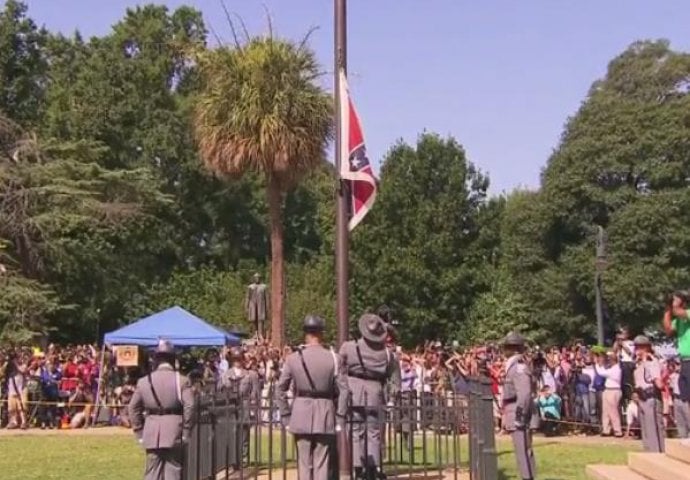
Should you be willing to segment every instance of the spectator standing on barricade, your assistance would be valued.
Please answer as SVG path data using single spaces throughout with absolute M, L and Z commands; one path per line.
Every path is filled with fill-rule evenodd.
M 640 335 L 634 339 L 637 363 L 634 373 L 636 392 L 639 398 L 639 416 L 642 439 L 644 450 L 650 452 L 664 452 L 664 437 L 661 395 L 663 385 L 661 379 L 661 368 L 657 359 L 653 356 L 651 343 L 647 337 Z
M 622 399 L 625 404 L 630 400 L 634 386 L 634 376 L 635 362 L 634 343 L 630 336 L 629 327 L 622 327 L 616 337 L 613 351 L 617 353 L 622 374 L 621 385 Z
M 504 351 L 507 358 L 505 368 L 506 372 L 503 395 L 503 426 L 511 435 L 519 472 L 523 480 L 535 480 L 536 473 L 531 434 L 528 427 L 532 413 L 533 399 L 531 371 L 524 361 L 523 355 L 525 344 L 524 338 L 516 333 L 509 333 L 503 341 Z
M 605 379 L 602 395 L 602 408 L 601 425 L 602 427 L 601 436 L 610 436 L 613 429 L 613 434 L 620 439 L 623 435 L 620 414 L 620 404 L 622 396 L 621 386 L 622 376 L 622 372 L 615 352 L 608 352 L 606 356 L 602 355 L 598 356 L 597 363 L 593 366 L 597 375 Z
M 338 474 L 330 471 L 336 463 L 329 457 L 335 453 L 334 447 L 336 432 L 344 429 L 348 398 L 348 387 L 341 358 L 332 350 L 324 347 L 322 341 L 325 322 L 321 317 L 310 315 L 304 319 L 303 326 L 305 344 L 287 357 L 276 387 L 276 403 L 281 412 L 282 422 L 295 437 L 298 457 L 298 476 L 300 480 L 326 480 Z M 291 406 L 286 393 L 294 385 L 294 400 Z
M 158 345 L 154 358 L 156 366 L 155 371 L 140 379 L 129 405 L 129 414 L 135 435 L 140 444 L 146 449 L 146 457 L 145 480 L 180 480 L 182 476 L 184 449 L 189 437 L 193 422 L 194 398 L 188 379 L 176 371 L 174 347 L 170 342 L 163 340 Z
M 383 420 L 383 408 L 386 403 L 385 397 L 389 380 L 393 377 L 397 367 L 392 354 L 386 347 L 387 327 L 381 318 L 373 314 L 364 314 L 359 320 L 358 325 L 361 336 L 360 340 L 344 342 L 341 348 L 340 353 L 347 372 L 349 389 L 352 395 L 352 449 L 352 456 L 357 478 L 371 480 L 385 476 L 381 470 L 381 447 Z M 399 385 L 390 385 L 388 393 L 397 396 Z
M 669 386 L 672 394 L 673 414 L 679 438 L 690 438 L 690 409 L 688 403 L 682 400 L 680 394 L 680 377 L 679 366 L 676 360 L 669 361 Z
M 663 319 L 663 325 L 667 335 L 676 337 L 680 366 L 678 381 L 678 403 L 684 403 L 686 408 L 690 408 L 690 320 L 687 308 L 687 292 L 675 292 L 669 301 L 667 301 Z

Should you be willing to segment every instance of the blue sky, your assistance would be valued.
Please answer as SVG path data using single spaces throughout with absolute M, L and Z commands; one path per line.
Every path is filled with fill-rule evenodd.
M 464 146 L 470 160 L 491 176 L 493 194 L 519 186 L 538 187 L 540 172 L 558 141 L 565 120 L 576 111 L 593 81 L 604 75 L 607 63 L 636 39 L 668 38 L 673 48 L 690 51 L 690 11 L 687 0 L 352 0 L 348 1 L 350 87 L 364 126 L 370 158 L 376 166 L 398 138 L 412 143 L 424 129 L 456 137 Z M 312 44 L 327 71 L 333 70 L 333 2 L 329 0 L 225 0 L 229 9 L 243 17 L 251 32 L 259 33 L 267 30 L 263 5 L 270 9 L 278 35 L 299 39 L 312 26 L 321 27 L 312 35 Z M 128 7 L 147 2 L 124 0 L 28 0 L 31 17 L 50 29 L 69 33 L 77 29 L 87 36 L 106 34 Z M 227 40 L 229 32 L 219 0 L 173 0 L 160 2 L 174 7 L 184 4 L 193 5 L 204 12 L 206 23 Z

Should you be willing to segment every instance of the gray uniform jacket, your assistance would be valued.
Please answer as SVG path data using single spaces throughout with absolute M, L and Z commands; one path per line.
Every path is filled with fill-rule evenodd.
M 635 388 L 638 389 L 650 391 L 656 388 L 654 381 L 657 379 L 661 378 L 661 367 L 657 359 L 650 359 L 652 360 L 647 360 L 637 363 L 634 372 L 634 376 Z
M 336 415 L 343 421 L 347 412 L 348 386 L 343 370 L 341 358 L 331 350 L 319 345 L 301 347 L 299 352 L 294 352 L 287 357 L 280 377 L 276 386 L 275 399 L 283 420 L 288 426 L 290 432 L 297 435 L 326 434 L 335 434 Z M 291 407 L 288 402 L 287 393 L 292 385 L 294 390 L 294 399 Z
M 183 437 L 188 438 L 192 426 L 194 409 L 194 397 L 191 387 L 187 378 L 175 371 L 171 365 L 163 363 L 152 373 L 140 379 L 128 407 L 130 417 L 134 433 L 146 449 L 167 449 L 179 446 Z M 151 384 L 156 391 L 154 395 Z M 160 404 L 156 400 L 156 395 Z M 161 406 L 164 411 L 160 411 Z
M 348 384 L 352 397 L 352 406 L 366 406 L 375 407 L 383 405 L 387 402 L 386 394 L 391 398 L 396 397 L 400 390 L 400 384 L 399 365 L 394 356 L 385 346 L 371 346 L 361 339 L 356 341 L 350 341 L 343 343 L 340 352 L 348 377 Z
M 242 405 L 243 414 L 242 418 L 248 418 L 253 408 L 257 408 L 260 401 L 261 391 L 258 373 L 252 370 L 240 369 L 238 373 L 232 366 L 222 375 L 221 384 L 222 389 L 237 396 Z
M 507 431 L 511 431 L 518 428 L 522 428 L 529 423 L 533 403 L 531 373 L 527 365 L 523 362 L 523 358 L 521 354 L 515 354 L 508 359 L 505 366 L 506 372 L 505 380 L 503 390 L 503 424 Z

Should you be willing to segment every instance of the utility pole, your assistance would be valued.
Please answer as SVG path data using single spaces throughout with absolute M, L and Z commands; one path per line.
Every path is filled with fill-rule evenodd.
M 597 226 L 596 251 L 595 278 L 595 293 L 597 328 L 597 341 L 599 345 L 604 346 L 604 329 L 603 306 L 602 283 L 602 276 L 607 264 L 606 243 L 606 235 L 603 226 Z

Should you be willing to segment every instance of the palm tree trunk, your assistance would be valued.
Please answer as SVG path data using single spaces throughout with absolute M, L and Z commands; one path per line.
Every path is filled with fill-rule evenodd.
M 284 253 L 283 249 L 284 243 L 283 210 L 283 190 L 279 180 L 272 176 L 268 181 L 267 191 L 270 227 L 271 255 L 271 281 L 270 285 L 271 291 L 270 299 L 271 307 L 271 340 L 274 346 L 283 347 L 284 321 L 285 317 L 284 312 L 285 287 L 284 266 Z

